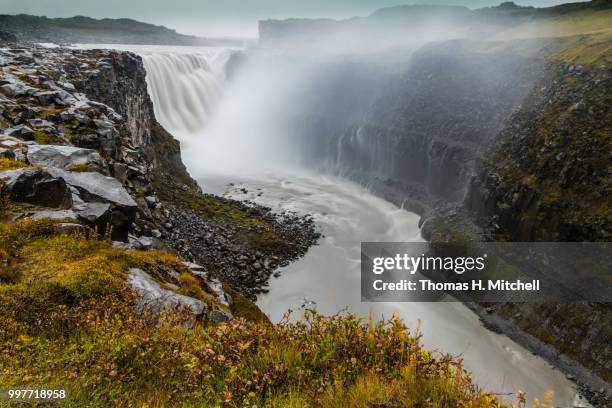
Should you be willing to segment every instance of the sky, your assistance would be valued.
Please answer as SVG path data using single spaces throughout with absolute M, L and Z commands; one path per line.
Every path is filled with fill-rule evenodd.
M 21 13 L 54 17 L 71 17 L 75 15 L 83 15 L 96 18 L 118 18 L 125 17 L 169 27 L 186 34 L 214 37 L 257 37 L 257 20 L 270 18 L 309 17 L 343 18 L 368 15 L 378 8 L 406 4 L 459 5 L 475 8 L 485 7 L 499 4 L 503 0 L 0 0 L 0 14 L 16 14 Z M 554 0 L 515 0 L 516 4 L 543 7 L 577 0 L 558 1 Z

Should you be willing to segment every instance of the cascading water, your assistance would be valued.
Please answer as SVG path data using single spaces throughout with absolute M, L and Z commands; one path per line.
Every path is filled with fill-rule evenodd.
M 162 126 L 173 133 L 176 137 L 183 139 L 197 133 L 205 126 L 222 95 L 225 79 L 223 68 L 231 54 L 231 50 L 209 50 L 198 53 L 181 53 L 177 52 L 157 53 L 141 53 L 147 74 L 147 85 L 153 102 L 156 117 Z

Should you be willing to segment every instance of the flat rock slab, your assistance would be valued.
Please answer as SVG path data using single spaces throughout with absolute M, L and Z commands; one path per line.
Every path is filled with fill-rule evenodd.
M 30 163 L 47 167 L 56 167 L 66 170 L 70 170 L 76 166 L 86 165 L 92 169 L 105 172 L 106 167 L 102 158 L 95 150 L 69 146 L 47 145 L 33 145 L 28 147 L 27 158 Z
M 80 192 L 82 197 L 85 201 L 89 201 L 87 196 L 101 199 L 119 206 L 130 207 L 137 207 L 136 203 L 117 179 L 94 172 L 70 172 L 57 168 L 49 168 L 48 171 L 52 176 L 63 179 L 68 184 L 77 188 Z

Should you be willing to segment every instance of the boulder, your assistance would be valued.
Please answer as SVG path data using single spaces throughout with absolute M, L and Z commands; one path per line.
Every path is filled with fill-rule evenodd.
M 137 209 L 136 203 L 121 184 L 119 181 L 112 177 L 108 177 L 96 172 L 70 172 L 57 168 L 52 167 L 47 170 L 55 177 L 63 179 L 67 184 L 78 190 L 78 195 L 81 200 L 87 203 L 83 209 L 83 203 L 79 203 L 77 211 L 78 215 L 85 214 L 91 217 L 101 216 L 107 213 L 102 206 L 91 206 L 90 203 L 106 203 L 110 204 L 110 217 L 109 221 L 112 228 L 112 232 L 111 236 L 113 240 L 126 242 L 130 226 L 134 222 Z M 105 219 L 103 218 L 96 222 L 96 226 Z M 104 226 L 101 233 L 106 230 Z
M 36 88 L 34 88 L 19 82 L 15 82 L 6 84 L 0 86 L 0 92 L 7 96 L 14 97 L 30 95 L 34 94 L 36 92 Z
M 98 231 L 99 234 L 104 235 L 106 232 L 107 227 L 111 222 L 112 211 L 111 210 L 111 204 L 107 203 L 91 202 L 83 205 L 76 211 L 79 220 Z
M 221 323 L 227 321 L 233 317 L 233 316 L 230 312 L 218 309 L 216 309 L 211 312 L 210 316 L 213 322 L 217 323 Z
M 33 130 L 27 126 L 23 125 L 19 125 L 5 130 L 4 134 L 10 136 L 24 140 L 34 140 L 35 135 Z
M 141 297 L 138 304 L 138 308 L 149 310 L 155 312 L 160 312 L 178 308 L 188 312 L 195 316 L 201 315 L 205 309 L 205 303 L 197 299 L 179 294 L 167 289 L 162 288 L 149 274 L 140 269 L 133 268 L 129 270 L 127 280 L 128 286 L 135 292 L 137 292 Z
M 69 188 L 65 181 L 61 178 L 56 177 L 43 170 L 29 167 L 13 170 L 0 172 L 0 180 L 4 181 L 0 192 L 7 195 L 13 202 L 20 203 L 26 203 L 54 208 L 70 208 L 72 204 L 71 193 Z
M 48 168 L 49 173 L 55 177 L 64 179 L 70 185 L 78 189 L 82 198 L 86 201 L 97 201 L 108 202 L 120 207 L 136 207 L 136 203 L 124 187 L 120 184 L 118 180 L 112 177 L 106 176 L 96 172 L 70 172 L 57 168 Z
M 76 166 L 80 166 L 85 165 L 90 168 L 103 173 L 107 173 L 107 168 L 103 160 L 95 150 L 70 146 L 48 145 L 33 145 L 28 148 L 27 157 L 28 161 L 33 164 L 49 167 L 57 167 L 66 170 L 70 170 Z

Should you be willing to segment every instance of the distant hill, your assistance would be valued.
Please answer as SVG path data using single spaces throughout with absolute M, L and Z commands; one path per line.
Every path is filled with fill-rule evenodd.
M 569 3 L 551 7 L 541 8 L 519 6 L 512 2 L 504 2 L 497 6 L 473 10 L 460 6 L 405 5 L 379 9 L 367 17 L 359 17 L 343 20 L 309 19 L 267 20 L 259 22 L 260 42 L 267 43 L 301 38 L 312 42 L 325 37 L 327 41 L 333 36 L 353 42 L 359 41 L 370 42 L 375 46 L 390 37 L 409 40 L 417 37 L 424 32 L 435 38 L 436 30 L 440 31 L 440 37 L 446 37 L 442 33 L 452 31 L 463 37 L 486 38 L 497 35 L 505 30 L 516 28 L 523 24 L 533 24 L 546 20 L 612 9 L 612 0 L 594 0 L 589 2 Z
M 48 42 L 60 44 L 69 43 L 151 44 L 156 45 L 206 45 L 235 44 L 236 40 L 212 39 L 180 34 L 172 29 L 125 18 L 119 19 L 97 19 L 81 16 L 77 16 L 69 18 L 51 18 L 22 14 L 18 15 L 0 15 L 0 26 L 4 32 L 14 35 L 18 41 L 35 42 Z

